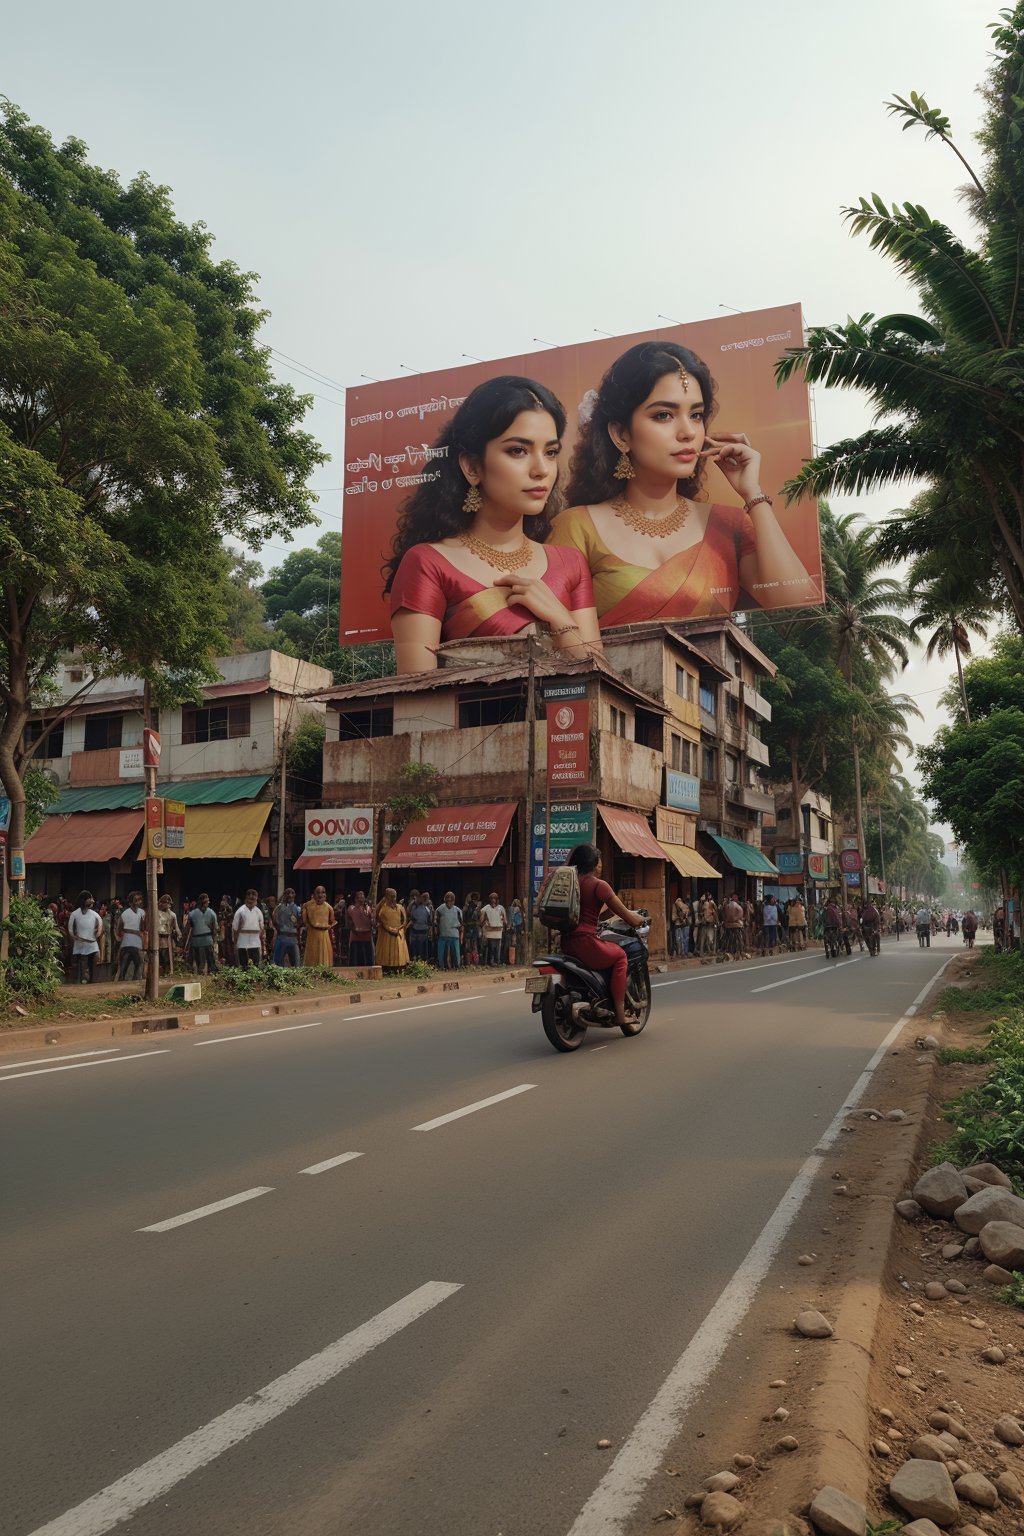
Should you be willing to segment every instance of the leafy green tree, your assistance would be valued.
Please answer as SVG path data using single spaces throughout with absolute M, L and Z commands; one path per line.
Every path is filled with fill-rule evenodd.
M 968 725 L 964 720 L 939 732 L 934 743 L 919 750 L 925 793 L 953 829 L 959 842 L 966 847 L 976 866 L 988 875 L 997 870 L 1007 872 L 1010 882 L 1004 881 L 1004 894 L 1024 881 L 1024 709 L 1000 708 Z
M 879 424 L 853 438 L 835 443 L 807 463 L 786 488 L 791 498 L 839 490 L 853 492 L 919 479 L 944 493 L 918 501 L 886 528 L 882 553 L 907 558 L 980 546 L 983 588 L 1000 585 L 1020 627 L 1024 628 L 1024 406 L 1020 365 L 1024 331 L 1024 2 L 1002 13 L 1002 24 L 993 29 L 994 59 L 986 91 L 988 111 L 980 139 L 985 156 L 982 172 L 976 172 L 955 143 L 948 119 L 916 92 L 886 104 L 906 128 L 918 128 L 951 150 L 970 174 L 969 204 L 982 232 L 975 248 L 913 201 L 889 205 L 876 193 L 844 211 L 852 233 L 868 235 L 872 247 L 893 263 L 915 291 L 923 314 L 865 315 L 846 324 L 811 328 L 805 345 L 789 350 L 776 367 L 780 382 L 801 371 L 809 381 L 866 393 Z
M 21 742 L 34 691 L 62 654 L 77 650 L 104 672 L 131 671 L 160 686 L 169 672 L 181 686 L 211 675 L 210 658 L 225 645 L 224 535 L 255 549 L 274 533 L 288 536 L 313 517 L 307 476 L 326 457 L 300 424 L 310 401 L 273 379 L 257 335 L 265 314 L 256 301 L 253 275 L 212 257 L 210 231 L 176 219 L 168 190 L 139 175 L 127 185 L 90 163 L 79 139 L 58 146 L 9 102 L 0 112 L 0 599 L 0 780 L 12 801 L 12 844 L 24 840 L 26 800 L 20 769 Z
M 329 668 L 339 684 L 395 674 L 394 648 L 390 642 L 340 647 L 340 600 L 341 534 L 328 531 L 312 547 L 291 551 L 280 566 L 270 571 L 260 591 L 277 648 Z

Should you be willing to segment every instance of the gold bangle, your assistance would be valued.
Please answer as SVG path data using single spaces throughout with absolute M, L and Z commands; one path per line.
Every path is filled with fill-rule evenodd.
M 556 629 L 549 630 L 549 634 L 553 637 L 557 637 L 574 630 L 579 632 L 579 626 L 573 622 Z
M 766 494 L 760 494 L 744 504 L 744 510 L 748 515 L 753 508 L 760 504 L 764 503 L 771 507 L 773 506 L 773 499 Z

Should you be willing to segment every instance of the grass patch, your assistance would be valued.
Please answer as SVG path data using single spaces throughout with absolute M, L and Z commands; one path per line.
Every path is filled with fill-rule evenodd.
M 969 1088 L 942 1107 L 944 1116 L 955 1128 L 952 1135 L 932 1149 L 931 1163 L 949 1161 L 960 1167 L 983 1161 L 992 1161 L 1011 1177 L 1016 1194 L 1024 1194 L 1024 1011 L 1022 1007 L 993 1021 L 990 1042 L 984 1055 L 994 1068 L 983 1083 Z
M 1024 1273 L 1017 1272 L 1010 1283 L 994 1292 L 996 1299 L 1006 1304 L 1024 1309 Z
M 942 1047 L 937 1053 L 937 1059 L 941 1064 L 946 1065 L 958 1063 L 973 1064 L 983 1064 L 993 1059 L 987 1048 L 970 1046 L 965 1048 L 951 1047 Z
M 989 1012 L 1003 1012 L 1012 1008 L 1024 1008 L 1024 951 L 1017 950 L 1010 953 L 998 953 L 993 950 L 978 951 L 973 967 L 973 980 L 978 984 L 967 988 L 946 987 L 932 1006 L 932 1012 L 945 1011 L 950 1014 L 975 1014 Z

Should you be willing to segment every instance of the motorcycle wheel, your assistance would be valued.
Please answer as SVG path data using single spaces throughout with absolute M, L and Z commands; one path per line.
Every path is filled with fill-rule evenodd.
M 576 1050 L 582 1043 L 586 1033 L 586 1027 L 574 1024 L 570 996 L 563 988 L 554 991 L 550 991 L 542 996 L 541 1013 L 543 1029 L 549 1041 L 558 1052 L 570 1052 Z
M 635 1021 L 620 1026 L 622 1033 L 627 1036 L 636 1036 L 643 1030 L 650 1016 L 652 1001 L 650 980 L 648 976 L 639 977 L 630 975 L 627 982 L 626 1004 L 636 1015 Z

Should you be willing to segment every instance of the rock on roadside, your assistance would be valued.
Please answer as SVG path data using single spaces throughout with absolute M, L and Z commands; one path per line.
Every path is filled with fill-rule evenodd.
M 919 1178 L 912 1191 L 912 1197 L 930 1215 L 940 1218 L 950 1218 L 970 1197 L 959 1172 L 951 1162 L 945 1162 L 928 1170 Z
M 999 1502 L 999 1496 L 993 1484 L 982 1473 L 972 1472 L 959 1477 L 953 1487 L 958 1497 L 976 1506 L 986 1508 L 995 1508 Z
M 993 1432 L 998 1439 L 1007 1445 L 1017 1447 L 1024 1445 L 1024 1429 L 1013 1415 L 1007 1414 L 1000 1417 L 993 1426 Z
M 997 1221 L 1024 1227 L 1024 1200 L 1000 1186 L 988 1186 L 981 1189 L 956 1209 L 954 1217 L 956 1225 L 969 1234 L 978 1235 L 988 1222 Z
M 959 1502 L 944 1462 L 913 1459 L 906 1462 L 895 1474 L 889 1484 L 889 1494 L 894 1502 L 914 1518 L 927 1518 L 944 1527 L 954 1524 L 959 1516 Z
M 919 1221 L 925 1214 L 923 1209 L 915 1199 L 903 1199 L 895 1203 L 895 1210 L 902 1219 L 909 1222 Z
M 805 1337 L 817 1339 L 832 1337 L 834 1332 L 833 1327 L 821 1312 L 811 1309 L 800 1312 L 794 1321 L 793 1326 L 795 1331 Z
M 700 1519 L 702 1524 L 724 1530 L 728 1530 L 739 1521 L 743 1513 L 743 1505 L 729 1493 L 721 1491 L 709 1492 L 702 1503 L 700 1509 Z
M 1024 1269 L 1024 1227 L 1008 1222 L 995 1220 L 983 1227 L 979 1235 L 979 1240 L 982 1251 L 989 1261 L 1007 1269 Z
M 812 1524 L 823 1536 L 864 1536 L 866 1521 L 866 1507 L 832 1486 L 826 1486 L 815 1494 L 810 1504 L 809 1517 Z
M 962 1169 L 962 1173 L 965 1178 L 969 1176 L 988 1185 L 1000 1186 L 1006 1189 L 1012 1189 L 1011 1178 L 994 1164 L 990 1162 L 985 1162 Z
M 931 1519 L 921 1518 L 903 1526 L 900 1536 L 941 1536 L 939 1529 Z

